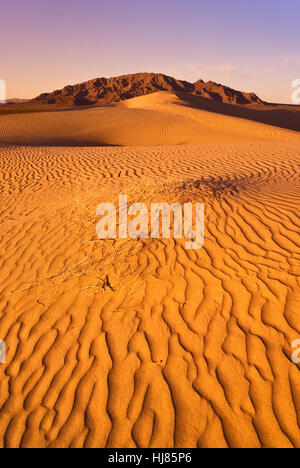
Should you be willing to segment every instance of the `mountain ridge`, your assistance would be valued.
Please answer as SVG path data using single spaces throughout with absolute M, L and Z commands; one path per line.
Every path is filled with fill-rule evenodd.
M 103 77 L 94 79 L 73 85 L 69 85 L 59 90 L 56 90 L 50 93 L 44 93 L 31 100 L 30 103 L 61 105 L 66 105 L 72 107 L 77 107 L 91 105 L 108 105 L 129 99 L 161 91 L 184 92 L 207 98 L 220 103 L 241 105 L 258 104 L 267 104 L 254 93 L 246 93 L 212 81 L 205 82 L 201 79 L 193 83 L 175 78 L 170 76 L 158 73 L 137 73 L 107 78 Z

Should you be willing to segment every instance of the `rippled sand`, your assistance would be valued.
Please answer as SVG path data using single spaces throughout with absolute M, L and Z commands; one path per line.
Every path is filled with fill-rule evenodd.
M 0 337 L 7 345 L 7 364 L 0 364 L 0 446 L 9 447 L 300 447 L 300 367 L 292 362 L 292 342 L 300 337 L 300 235 L 299 190 L 300 146 L 298 141 L 261 141 L 262 130 L 252 143 L 219 144 L 187 146 L 103 148 L 81 147 L 4 147 L 0 149 L 1 220 L 0 297 Z M 186 251 L 181 240 L 153 240 L 95 243 L 95 202 L 133 184 L 159 187 L 185 180 L 198 181 L 199 197 L 206 203 L 205 244 L 200 251 Z

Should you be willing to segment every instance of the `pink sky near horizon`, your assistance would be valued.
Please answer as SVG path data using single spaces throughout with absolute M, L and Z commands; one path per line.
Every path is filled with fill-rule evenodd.
M 226 0 L 211 0 L 209 4 L 199 0 L 168 0 L 147 2 L 143 0 L 113 0 L 109 2 L 100 0 L 26 0 L 10 0 L 1 9 L 2 22 L 0 32 L 1 47 L 0 52 L 0 79 L 6 80 L 7 98 L 30 98 L 42 93 L 101 76 L 111 76 L 139 72 L 158 72 L 194 82 L 198 79 L 213 80 L 243 91 L 254 92 L 266 101 L 291 103 L 292 81 L 300 77 L 300 35 L 299 30 L 300 4 L 298 0 L 275 0 L 266 4 L 258 0 Z

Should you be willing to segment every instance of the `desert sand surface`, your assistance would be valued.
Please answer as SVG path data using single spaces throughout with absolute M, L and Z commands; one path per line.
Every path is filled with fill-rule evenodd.
M 0 447 L 19 447 L 232 447 L 300 447 L 300 382 L 299 365 L 292 363 L 293 341 L 300 338 L 300 212 L 300 141 L 295 132 L 227 116 L 222 116 L 182 106 L 174 94 L 166 94 L 158 102 L 157 95 L 135 98 L 114 108 L 6 116 L 1 116 L 0 181 L 1 230 L 0 287 L 0 337 L 7 346 L 6 364 L 0 364 Z M 205 243 L 201 250 L 187 251 L 182 240 L 97 240 L 95 211 L 98 203 L 117 197 L 118 193 L 127 193 L 135 201 L 156 201 L 193 200 L 205 202 Z M 125 147 L 96 147 L 91 144 L 117 144 Z
M 300 141 L 300 135 L 293 127 L 292 122 L 296 121 L 295 114 L 300 116 L 299 112 L 291 113 L 284 124 L 292 128 L 280 128 L 274 125 L 273 113 L 268 119 L 269 124 L 255 121 L 258 112 L 264 113 L 269 111 L 256 111 L 253 116 L 250 109 L 241 109 L 237 106 L 231 106 L 230 109 L 234 108 L 237 116 L 223 114 L 227 111 L 227 107 L 197 96 L 193 96 L 186 93 L 179 95 L 163 91 L 138 97 L 107 107 L 92 107 L 80 109 L 54 110 L 47 112 L 35 112 L 1 115 L 0 138 L 0 144 L 8 145 L 95 146 L 138 146 L 202 144 L 215 143 L 234 143 L 258 141 Z

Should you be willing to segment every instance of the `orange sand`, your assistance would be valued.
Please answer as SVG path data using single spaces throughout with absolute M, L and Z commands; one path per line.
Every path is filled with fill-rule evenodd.
M 173 95 L 165 94 L 160 101 L 156 95 L 133 99 L 114 108 L 7 116 L 1 116 L 0 139 L 2 143 L 27 143 L 27 147 L 0 147 L 1 256 L 0 263 L 0 337 L 7 345 L 7 364 L 0 364 L 0 447 L 300 447 L 300 368 L 291 361 L 293 341 L 300 338 L 300 237 L 299 188 L 300 146 L 299 135 L 291 131 L 181 106 Z M 204 249 L 186 252 L 181 241 L 154 240 L 96 243 L 94 210 L 101 199 L 133 185 L 141 192 L 154 185 L 159 188 L 186 179 L 201 180 L 215 190 L 205 193 L 206 216 Z M 79 147 L 86 141 L 92 143 L 123 144 L 123 148 Z M 35 144 L 59 144 L 78 143 L 78 147 L 39 147 Z M 107 272 L 112 288 L 106 286 L 103 277 Z M 170 146 L 180 143 L 193 143 L 185 146 Z
M 203 98 L 186 94 L 179 96 L 165 91 L 131 99 L 109 107 L 100 107 L 14 114 L 1 116 L 0 137 L 0 144 L 22 145 L 81 146 L 103 146 L 107 145 L 116 146 L 174 145 L 219 143 L 230 143 L 278 140 L 283 141 L 300 140 L 300 132 L 274 126 L 274 118 L 272 113 L 269 120 L 270 125 L 246 119 L 247 110 L 236 106 L 232 106 L 241 117 L 234 117 L 230 115 L 224 115 L 220 112 L 227 109 L 226 105 L 219 105 Z M 299 119 L 297 111 L 294 116 L 292 112 L 284 123 L 293 129 L 293 120 Z M 267 113 L 265 109 L 259 113 Z M 204 110 L 207 106 L 210 110 Z

